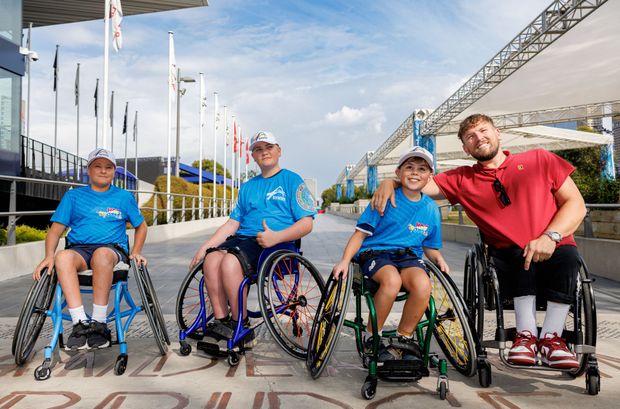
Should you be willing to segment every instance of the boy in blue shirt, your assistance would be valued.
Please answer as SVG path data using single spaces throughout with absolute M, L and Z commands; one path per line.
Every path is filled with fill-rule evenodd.
M 238 291 L 244 277 L 244 272 L 238 259 L 225 250 L 238 247 L 247 264 L 256 272 L 259 257 L 262 250 L 284 242 L 292 242 L 310 233 L 312 229 L 313 218 L 316 213 L 313 198 L 301 177 L 292 171 L 280 168 L 281 149 L 274 135 L 270 132 L 260 131 L 251 138 L 249 148 L 262 173 L 241 185 L 237 204 L 230 217 L 198 250 L 191 262 L 190 267 L 204 259 L 203 271 L 207 290 L 214 313 L 214 321 L 208 332 L 223 338 L 231 338 L 238 323 L 229 316 L 229 306 L 233 318 L 238 317 Z M 243 317 L 245 326 L 250 325 L 247 321 L 245 303 L 244 299 Z M 221 251 L 213 251 L 204 256 L 210 248 L 216 248 Z
M 112 282 L 114 266 L 120 262 L 128 263 L 129 246 L 125 223 L 130 222 L 135 228 L 134 246 L 129 257 L 137 262 L 146 264 L 146 260 L 141 254 L 147 232 L 147 226 L 131 193 L 112 185 L 116 166 L 114 155 L 105 149 L 98 148 L 89 154 L 87 164 L 90 186 L 75 188 L 66 192 L 51 219 L 52 223 L 45 241 L 45 257 L 34 270 L 33 278 L 39 281 L 43 269 L 47 268 L 48 275 L 55 268 L 58 279 L 62 288 L 73 323 L 73 330 L 65 344 L 66 349 L 104 348 L 111 344 L 111 333 L 107 326 L 107 311 L 109 294 Z M 93 312 L 90 321 L 86 315 L 82 302 L 77 273 L 87 269 L 93 269 Z M 67 228 L 71 228 L 66 238 L 67 248 L 55 254 L 61 236 Z M 121 247 L 124 252 L 116 248 Z
M 433 157 L 425 148 L 417 146 L 401 155 L 396 172 L 402 186 L 396 190 L 396 207 L 387 207 L 383 217 L 375 210 L 368 206 L 358 220 L 355 231 L 346 245 L 342 259 L 334 266 L 332 274 L 336 277 L 346 277 L 351 259 L 357 255 L 364 275 L 379 284 L 379 288 L 373 297 L 376 310 L 377 330 L 381 331 L 399 291 L 403 287 L 410 293 L 405 303 L 397 331 L 398 339 L 387 348 L 381 343 L 379 351 L 379 362 L 391 359 L 405 359 L 412 360 L 421 358 L 421 352 L 413 337 L 416 327 L 427 307 L 430 296 L 431 286 L 422 257 L 423 253 L 444 272 L 448 272 L 449 268 L 438 249 L 441 248 L 441 229 L 439 209 L 433 200 L 421 192 L 433 174 Z M 372 332 L 369 322 L 367 331 Z

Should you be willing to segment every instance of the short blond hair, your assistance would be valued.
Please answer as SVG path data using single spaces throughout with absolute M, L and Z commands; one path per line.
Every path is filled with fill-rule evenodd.
M 496 127 L 491 117 L 484 114 L 472 114 L 466 118 L 461 122 L 459 126 L 458 137 L 461 141 L 465 132 L 483 122 L 487 122 L 494 127 Z

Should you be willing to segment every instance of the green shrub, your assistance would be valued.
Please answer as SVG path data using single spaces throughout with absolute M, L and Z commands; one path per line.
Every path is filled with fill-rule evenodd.
M 45 240 L 47 234 L 47 230 L 42 230 L 32 227 L 25 225 L 18 225 L 16 228 L 16 240 L 17 244 L 30 242 L 37 241 Z M 0 228 L 0 245 L 6 245 L 8 241 L 8 232 L 6 228 Z

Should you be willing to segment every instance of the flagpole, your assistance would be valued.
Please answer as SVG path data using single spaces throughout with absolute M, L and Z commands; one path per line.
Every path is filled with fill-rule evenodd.
M 215 215 L 215 209 L 217 196 L 216 191 L 216 178 L 217 180 L 216 171 L 216 165 L 217 161 L 216 157 L 217 147 L 217 132 L 218 112 L 219 108 L 218 103 L 218 96 L 217 92 L 214 92 L 214 118 L 213 135 L 214 139 L 213 150 L 213 196 L 212 217 L 216 216 Z
M 231 154 L 231 167 L 232 171 L 231 176 L 232 185 L 231 194 L 231 209 L 234 205 L 235 201 L 235 186 L 236 184 L 235 159 L 237 143 L 236 124 L 236 119 L 235 115 L 232 115 L 233 129 L 233 148 Z
M 135 115 L 133 131 L 133 135 L 135 144 L 135 154 L 134 171 L 134 175 L 136 179 L 136 181 L 135 190 L 139 190 L 138 166 L 138 130 L 137 126 L 138 120 L 138 111 L 136 111 Z
M 104 21 L 104 63 L 103 86 L 103 115 L 104 121 L 102 121 L 102 142 L 101 147 L 108 149 L 107 140 L 107 125 L 105 120 L 108 114 L 108 91 L 109 61 L 109 20 L 110 0 L 105 0 Z
M 223 167 L 223 204 L 224 212 L 226 213 L 227 206 L 226 203 L 227 196 L 226 185 L 227 161 L 227 156 L 228 134 L 227 109 L 227 106 L 224 106 L 224 149 L 223 162 L 224 160 Z
M 95 144 L 95 148 L 99 148 L 98 136 L 99 138 L 99 122 L 98 117 L 99 119 L 98 110 L 98 94 L 99 94 L 98 90 L 99 78 L 96 79 L 95 101 L 95 113 L 96 123 Z
M 124 154 L 124 189 L 127 189 L 127 151 L 128 153 L 127 147 L 128 143 L 127 138 L 128 131 L 127 133 L 127 124 L 128 106 L 128 102 L 126 102 L 125 116 L 124 117 L 123 131 L 125 135 Z
M 237 170 L 238 186 L 240 189 L 241 183 L 241 153 L 243 148 L 242 127 L 240 126 L 238 127 L 239 131 L 239 155 L 237 159 L 238 160 L 237 165 Z
M 248 140 L 246 137 L 246 145 L 245 150 L 246 148 L 245 157 L 246 155 L 245 164 L 245 180 L 247 183 L 248 177 L 248 161 L 249 163 L 248 156 Z
M 27 113 L 26 132 L 26 136 L 29 141 L 30 133 L 30 112 L 31 80 L 30 71 L 32 60 L 28 55 L 26 59 L 27 65 L 27 76 L 28 80 L 27 95 Z M 31 36 L 33 24 L 31 21 L 29 24 L 28 33 L 27 47 L 30 53 L 32 49 L 31 38 L 32 40 L 32 34 Z
M 115 91 L 111 91 L 110 114 L 109 112 L 110 119 L 111 135 L 110 142 L 110 146 L 109 148 L 111 152 L 114 152 L 114 95 Z
M 200 78 L 200 91 L 199 122 L 199 218 L 202 219 L 203 217 L 203 192 L 202 188 L 203 180 L 203 138 L 204 116 L 204 108 L 206 104 L 205 86 L 204 79 L 204 75 L 201 71 L 199 74 Z
M 80 67 L 80 63 L 77 63 L 76 77 L 75 88 L 75 100 L 77 120 L 76 137 L 76 155 L 79 159 L 80 156 L 79 151 L 79 119 L 80 115 L 79 110 L 79 83 Z
M 58 85 L 59 81 L 58 58 L 58 53 L 59 45 L 56 45 L 56 57 L 55 61 L 56 65 L 55 72 L 55 104 L 54 127 L 54 160 L 56 156 L 57 142 L 58 118 Z
M 173 52 L 173 31 L 168 31 L 169 47 L 169 53 L 168 76 L 167 81 L 168 85 L 168 127 L 167 150 L 167 211 L 168 209 L 167 220 L 170 220 L 171 216 L 170 211 L 172 207 L 171 190 L 171 140 L 172 136 L 171 132 L 172 124 L 172 110 L 173 88 L 177 86 L 176 81 L 172 81 L 174 75 L 176 75 L 176 70 Z

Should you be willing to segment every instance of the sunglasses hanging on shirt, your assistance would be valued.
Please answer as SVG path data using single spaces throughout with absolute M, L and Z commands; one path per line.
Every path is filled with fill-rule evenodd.
M 506 191 L 504 186 L 498 178 L 496 177 L 493 183 L 493 187 L 495 191 L 499 193 L 499 197 L 501 204 L 505 207 L 509 206 L 511 203 L 511 201 Z

